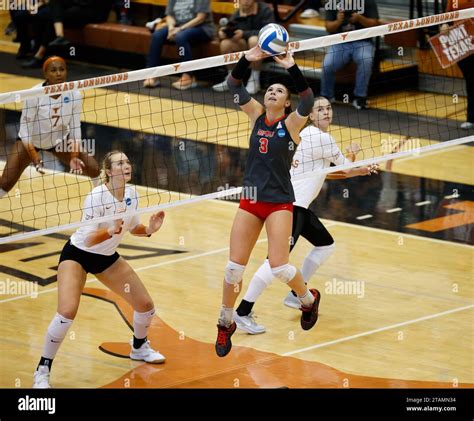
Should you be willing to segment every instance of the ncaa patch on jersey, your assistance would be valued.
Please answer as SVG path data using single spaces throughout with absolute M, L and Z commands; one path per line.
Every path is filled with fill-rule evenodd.
M 127 206 L 130 206 L 132 202 L 131 198 L 126 198 L 125 202 Z
M 70 102 L 70 98 L 67 96 L 65 97 L 64 98 L 64 103 L 66 103 L 66 104 Z
M 286 134 L 285 130 L 283 129 L 279 129 L 277 132 L 278 137 L 284 137 Z

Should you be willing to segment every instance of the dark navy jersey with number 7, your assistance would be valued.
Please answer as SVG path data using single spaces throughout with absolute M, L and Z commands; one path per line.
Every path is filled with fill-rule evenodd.
M 256 200 L 259 201 L 277 203 L 292 203 L 295 199 L 289 171 L 290 171 L 293 156 L 298 145 L 292 140 L 285 124 L 286 115 L 272 122 L 268 121 L 264 112 L 256 121 L 250 137 L 249 150 L 245 170 L 243 186 L 245 187 L 244 192 L 250 189 L 256 189 Z

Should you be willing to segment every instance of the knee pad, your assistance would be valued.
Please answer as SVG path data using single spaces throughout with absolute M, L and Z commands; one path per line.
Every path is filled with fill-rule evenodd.
M 297 270 L 294 266 L 287 263 L 287 264 L 277 267 L 272 268 L 272 272 L 273 276 L 280 280 L 280 281 L 284 283 L 288 283 L 290 281 L 295 277 Z
M 238 284 L 242 279 L 244 271 L 246 266 L 240 265 L 231 261 L 229 261 L 225 269 L 225 279 L 226 283 L 231 284 L 231 285 Z

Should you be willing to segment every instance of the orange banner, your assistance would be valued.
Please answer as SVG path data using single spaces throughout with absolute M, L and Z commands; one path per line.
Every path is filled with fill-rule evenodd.
M 449 28 L 446 32 L 440 33 L 430 38 L 429 41 L 433 49 L 442 68 L 446 68 L 451 66 L 474 52 L 474 19 L 467 19 L 459 22 Z

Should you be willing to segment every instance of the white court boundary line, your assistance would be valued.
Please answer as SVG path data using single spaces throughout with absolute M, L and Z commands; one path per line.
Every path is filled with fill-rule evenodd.
M 199 69 L 217 67 L 237 62 L 240 57 L 240 53 L 223 55 L 150 68 L 76 81 L 67 82 L 62 84 L 16 91 L 0 94 L 0 104 L 18 102 L 46 94 L 52 93 L 52 87 L 59 87 L 61 92 L 68 92 L 74 90 L 83 90 L 114 85 L 125 82 L 141 81 L 147 78 L 154 78 L 194 71 Z M 289 47 L 292 52 L 302 51 L 369 38 L 402 32 L 412 29 L 417 29 L 440 24 L 444 22 L 461 20 L 474 17 L 474 8 L 462 10 L 381 25 L 343 33 L 330 35 L 289 43 Z
M 372 227 L 351 223 L 320 218 L 321 221 L 328 221 L 333 222 L 333 226 L 341 225 L 342 226 L 347 226 L 353 228 L 357 228 L 365 230 L 372 230 L 379 231 L 400 237 L 406 237 L 417 240 L 420 240 L 437 243 L 437 244 L 446 246 L 447 245 L 455 246 L 460 247 L 472 249 L 474 252 L 474 248 L 472 245 L 468 244 L 457 243 L 452 241 L 442 240 L 434 238 L 429 237 L 425 237 L 407 233 L 387 230 L 382 228 Z
M 424 316 L 414 319 L 386 326 L 368 331 L 353 335 L 322 343 L 281 354 L 283 356 L 290 356 L 295 354 L 329 346 L 335 344 L 344 342 L 381 332 L 408 325 L 423 321 L 432 319 L 473 308 L 474 308 L 474 304 L 471 305 L 460 307 L 426 316 Z

